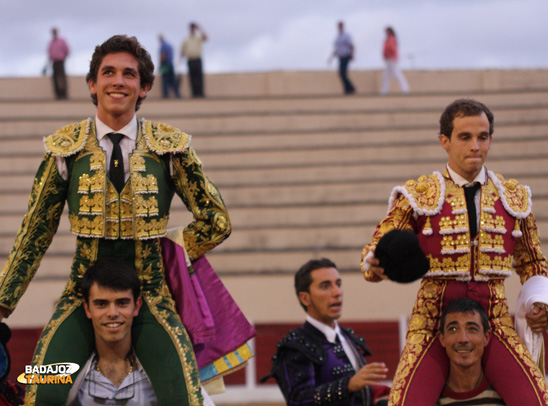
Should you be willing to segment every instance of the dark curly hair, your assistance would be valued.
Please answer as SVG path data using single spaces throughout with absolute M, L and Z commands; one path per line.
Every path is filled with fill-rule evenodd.
M 440 118 L 440 135 L 442 134 L 451 139 L 452 132 L 454 128 L 453 123 L 454 119 L 458 117 L 462 117 L 477 116 L 485 113 L 488 119 L 490 128 L 489 133 L 490 137 L 493 133 L 494 129 L 494 118 L 493 114 L 487 106 L 482 103 L 472 99 L 457 99 L 446 107 Z
M 91 287 L 95 283 L 101 287 L 115 291 L 120 291 L 131 290 L 135 302 L 140 295 L 141 289 L 141 282 L 134 267 L 130 264 L 119 259 L 106 257 L 98 260 L 86 270 L 80 284 L 80 291 L 86 303 L 89 303 L 89 295 Z
M 134 56 L 138 62 L 138 68 L 140 79 L 140 85 L 142 89 L 148 86 L 152 87 L 154 80 L 154 66 L 150 54 L 141 45 L 135 37 L 129 37 L 125 35 L 115 35 L 96 47 L 91 60 L 89 72 L 86 76 L 86 84 L 90 81 L 96 83 L 97 79 L 98 71 L 104 57 L 109 54 L 114 53 L 126 52 Z M 138 110 L 145 97 L 139 97 L 137 101 L 135 110 Z M 97 106 L 97 95 L 91 95 L 93 103 Z

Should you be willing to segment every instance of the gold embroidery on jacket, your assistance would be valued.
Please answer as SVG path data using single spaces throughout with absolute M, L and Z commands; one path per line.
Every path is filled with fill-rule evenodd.
M 90 170 L 94 171 L 98 171 L 99 170 L 104 169 L 104 163 L 103 163 L 105 158 L 101 152 L 94 152 L 90 158 Z M 104 176 L 104 171 L 103 174 Z
M 98 172 L 93 175 L 85 174 L 81 175 L 79 179 L 79 186 L 78 193 L 86 194 L 89 193 L 102 192 L 104 189 L 105 180 L 105 176 L 104 172 Z
M 457 185 L 452 182 L 445 182 L 446 186 L 446 202 L 451 205 L 453 215 L 457 215 L 462 214 L 467 212 L 466 202 L 463 189 L 458 187 Z M 468 228 L 467 216 L 465 223 L 465 227 Z
M 91 195 L 84 195 L 80 197 L 80 204 L 79 215 L 102 215 L 104 208 L 104 195 L 101 193 L 95 193 Z
M 53 134 L 45 138 L 45 147 L 47 151 L 56 156 L 68 156 L 81 150 L 86 142 L 88 136 L 90 125 L 90 119 L 84 120 L 78 123 L 74 123 L 61 128 Z
M 123 200 L 120 203 L 121 210 L 120 217 L 122 221 L 132 221 L 133 219 L 133 211 L 131 202 L 130 202 Z
M 510 275 L 512 267 L 513 261 L 513 256 L 509 255 L 504 257 L 498 256 L 492 257 L 486 253 L 480 252 L 478 254 L 478 265 L 479 273 L 485 274 L 489 271 L 493 271 L 497 273 L 502 273 Z
M 79 217 L 78 215 L 70 214 L 69 218 L 71 225 L 71 230 L 75 233 L 80 236 L 99 237 L 103 237 L 104 221 L 103 216 L 95 216 L 91 219 L 87 217 Z
M 438 177 L 431 175 L 429 176 L 421 176 L 417 181 L 409 180 L 405 185 L 406 190 L 410 193 L 416 202 L 417 206 L 425 210 L 435 210 L 438 206 L 440 198 L 441 190 Z
M 168 217 L 169 216 L 165 216 L 157 219 L 146 219 L 143 217 L 137 217 L 135 220 L 135 232 L 136 238 L 142 239 L 153 238 L 159 237 L 164 235 L 167 227 Z
M 158 181 L 154 174 L 143 174 L 146 170 L 146 158 L 152 159 L 157 162 L 161 162 L 159 158 L 148 150 L 143 135 L 138 137 L 136 147 L 129 158 L 130 166 L 130 179 L 119 194 L 106 176 L 106 157 L 93 133 L 79 157 L 90 155 L 90 171 L 95 174 L 85 174 L 80 177 L 78 192 L 81 196 L 79 203 L 79 216 L 70 216 L 72 231 L 81 236 L 96 237 L 104 237 L 108 239 L 125 238 L 149 238 L 163 236 L 167 227 L 167 215 L 161 218 L 151 219 L 159 216 L 159 202 L 156 196 L 159 192 Z M 94 215 L 94 219 L 85 217 Z
M 529 208 L 529 196 L 527 190 L 523 186 L 519 185 L 517 179 L 510 179 L 507 181 L 503 182 L 504 190 L 504 195 L 508 204 L 513 211 L 520 213 L 526 212 Z M 503 176 L 499 176 L 500 181 L 504 181 Z
M 151 174 L 144 176 L 136 172 L 133 172 L 131 177 L 132 179 L 132 183 L 135 193 L 137 194 L 154 193 L 158 193 L 158 187 L 157 180 L 155 176 Z
M 131 167 L 133 171 L 140 172 L 144 172 L 146 169 L 144 157 L 136 154 L 134 153 L 130 158 L 130 167 Z
M 452 218 L 449 216 L 445 216 L 441 217 L 439 222 L 440 234 L 449 234 L 462 232 L 467 231 L 468 227 L 467 218 L 465 214 L 460 214 Z
M 480 232 L 480 247 L 483 252 L 491 252 L 504 253 L 504 241 L 503 236 L 499 234 L 497 235 L 491 235 L 486 232 Z
M 162 123 L 153 123 L 149 121 L 145 121 L 143 134 L 149 148 L 156 153 L 162 155 L 168 153 L 183 153 L 188 147 L 191 137 L 178 129 Z
M 441 262 L 438 258 L 434 258 L 429 255 L 428 256 L 430 260 L 430 268 L 429 272 L 439 273 L 447 274 L 447 276 L 454 275 L 458 272 L 459 274 L 464 273 L 468 274 L 469 271 L 470 259 L 471 258 L 470 253 L 466 253 L 455 260 L 449 257 L 445 257 Z
M 494 210 L 495 203 L 498 199 L 498 196 L 494 193 L 493 192 L 492 188 L 489 188 L 489 194 L 485 188 L 482 194 L 481 202 L 482 208 L 483 211 L 491 213 L 495 213 L 495 208 Z
M 136 217 L 153 216 L 158 216 L 159 212 L 158 205 L 158 201 L 155 196 L 151 196 L 147 199 L 144 198 L 143 195 L 136 195 L 134 201 L 134 208 Z

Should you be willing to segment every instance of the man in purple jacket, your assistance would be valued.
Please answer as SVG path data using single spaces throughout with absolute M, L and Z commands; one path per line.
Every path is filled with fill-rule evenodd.
M 335 264 L 326 258 L 318 260 L 310 260 L 299 269 L 295 276 L 295 289 L 300 303 L 307 314 L 304 326 L 291 331 L 278 343 L 277 353 L 273 358 L 273 367 L 269 377 L 275 377 L 288 406 L 315 404 L 320 405 L 363 406 L 385 405 L 389 388 L 380 385 L 380 381 L 386 378 L 388 370 L 383 362 L 366 364 L 364 357 L 371 354 L 363 338 L 356 336 L 351 329 L 342 328 L 336 323 L 342 312 L 343 293 L 341 278 Z

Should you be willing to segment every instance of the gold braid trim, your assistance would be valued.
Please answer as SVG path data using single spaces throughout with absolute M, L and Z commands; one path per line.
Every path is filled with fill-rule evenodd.
M 430 348 L 436 340 L 440 314 L 444 296 L 447 285 L 446 281 L 430 280 L 423 280 L 420 288 L 417 297 L 409 323 L 406 342 L 395 374 L 392 387 L 390 392 L 389 405 L 404 405 L 408 389 L 417 369 Z
M 436 337 L 429 337 L 423 333 L 409 333 L 408 339 L 401 356 L 389 396 L 389 405 L 397 405 L 404 404 L 409 386 L 409 382 L 411 382 L 416 371 L 422 360 L 427 354 L 429 349 L 435 341 Z
M 511 325 L 510 327 L 503 326 L 500 330 L 497 329 L 492 332 L 506 348 L 520 366 L 527 377 L 539 401 L 539 405 L 548 405 L 548 385 L 538 366 L 531 356 L 529 352 Z M 540 392 L 536 389 L 540 389 Z
M 191 342 L 187 332 L 176 310 L 175 305 L 168 287 L 164 279 L 162 280 L 161 285 L 152 291 L 143 288 L 142 298 L 146 302 L 151 313 L 168 334 L 179 356 L 179 362 L 183 371 L 189 402 L 189 406 L 202 406 L 203 402 L 201 394 L 199 379 L 199 375 L 193 349 L 188 345 L 182 345 L 180 337 L 182 335 L 187 344 Z M 150 249 L 144 249 L 142 241 L 136 240 L 135 255 L 135 266 L 138 274 L 143 283 L 144 288 L 152 278 L 152 271 L 150 263 L 145 269 L 145 261 L 151 253 Z M 157 306 L 163 301 L 170 309 L 159 310 Z M 177 326 L 171 325 L 167 319 L 171 316 L 177 320 Z M 159 252 L 161 251 L 159 238 L 155 241 Z M 163 273 L 163 268 L 159 271 Z
M 172 162 L 173 166 L 173 179 L 176 191 L 192 214 L 194 219 L 184 230 L 185 247 L 190 257 L 195 259 L 216 247 L 230 235 L 231 227 L 229 216 L 221 196 L 216 187 L 204 173 L 201 161 L 191 147 L 184 154 L 175 156 Z
M 44 363 L 45 354 L 54 335 L 59 327 L 73 311 L 81 305 L 82 301 L 79 299 L 67 304 L 61 309 L 63 312 L 59 318 L 51 320 L 42 334 L 40 339 L 37 345 L 37 349 L 32 361 L 32 365 L 43 365 Z M 36 393 L 38 385 L 26 385 L 25 405 L 36 405 Z
M 198 380 L 193 378 L 193 373 L 197 378 L 198 374 L 193 350 L 187 345 L 182 345 L 178 337 L 184 335 L 187 342 L 191 342 L 185 328 L 174 327 L 169 324 L 167 320 L 168 315 L 166 311 L 159 311 L 156 306 L 161 299 L 160 296 L 154 296 L 148 292 L 144 292 L 143 298 L 148 305 L 150 311 L 168 334 L 179 355 L 180 363 L 182 368 L 189 399 L 189 406 L 202 406 L 202 402 L 201 393 Z M 169 297 L 171 292 L 167 291 L 164 297 Z M 164 284 L 165 290 L 169 289 Z
M 43 200 L 47 199 L 50 195 L 58 193 L 55 187 L 54 181 L 56 168 L 55 160 L 51 158 L 46 158 L 45 167 L 39 179 L 35 178 L 29 201 L 28 211 L 24 218 L 13 247 L 7 260 L 0 274 L 0 304 L 12 312 L 37 270 L 41 260 L 52 240 L 60 219 L 63 203 L 58 202 L 48 207 L 44 207 Z M 44 222 L 49 223 L 45 233 L 40 236 L 37 230 L 42 226 Z M 28 267 L 25 265 L 32 260 Z

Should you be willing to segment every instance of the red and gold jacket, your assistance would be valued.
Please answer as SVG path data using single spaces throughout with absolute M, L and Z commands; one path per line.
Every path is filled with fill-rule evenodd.
M 520 185 L 513 179 L 506 180 L 501 176 L 488 170 L 486 183 L 481 186 L 481 200 L 479 232 L 475 239 L 471 242 L 468 224 L 468 216 L 463 188 L 456 185 L 445 170 L 443 174 L 436 172 L 427 176 L 421 176 L 417 181 L 409 180 L 405 185 L 395 187 L 390 197 L 387 217 L 377 227 L 371 241 L 364 249 L 362 255 L 362 269 L 366 280 L 373 281 L 380 280 L 375 275 L 364 269 L 364 258 L 371 249 L 376 246 L 381 237 L 392 229 L 405 229 L 414 231 L 417 235 L 422 249 L 430 261 L 430 269 L 424 278 L 440 278 L 464 281 L 485 281 L 493 279 L 502 279 L 510 276 L 513 266 L 519 275 L 522 283 L 533 275 L 546 275 L 547 263 L 541 252 L 539 236 L 534 217 L 531 211 L 531 192 L 528 186 Z

